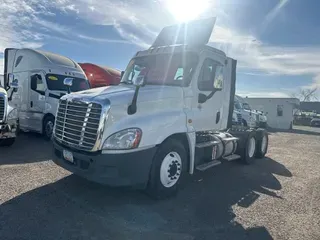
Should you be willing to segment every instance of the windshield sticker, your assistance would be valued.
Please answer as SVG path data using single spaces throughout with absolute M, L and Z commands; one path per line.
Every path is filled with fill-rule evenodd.
M 49 76 L 48 79 L 50 80 L 54 80 L 54 81 L 58 80 L 58 78 L 54 76 Z

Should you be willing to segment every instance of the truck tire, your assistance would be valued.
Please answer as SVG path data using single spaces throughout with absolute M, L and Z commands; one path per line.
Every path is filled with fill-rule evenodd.
M 15 138 L 10 138 L 6 139 L 0 140 L 0 146 L 5 146 L 9 147 L 13 145 L 15 141 Z
M 52 116 L 47 116 L 46 118 L 45 116 L 43 127 L 43 135 L 45 139 L 45 140 L 50 141 L 52 136 L 54 124 L 54 117 Z
M 257 129 L 257 137 L 256 152 L 255 157 L 258 158 L 264 158 L 267 152 L 268 148 L 268 134 L 266 130 L 262 129 Z
M 235 152 L 241 156 L 241 161 L 245 164 L 249 165 L 249 164 L 253 163 L 254 159 L 255 159 L 256 145 L 256 137 L 257 139 L 256 132 L 254 131 L 253 131 L 244 132 L 247 134 L 241 134 L 239 145 L 237 151 Z
M 247 127 L 248 125 L 246 120 L 242 119 L 242 122 L 243 126 Z
M 178 189 L 180 183 L 186 173 L 187 167 L 187 154 L 185 148 L 182 143 L 177 140 L 173 139 L 168 139 L 160 145 L 154 157 L 150 173 L 149 180 L 146 191 L 152 198 L 159 199 L 163 199 L 175 195 Z

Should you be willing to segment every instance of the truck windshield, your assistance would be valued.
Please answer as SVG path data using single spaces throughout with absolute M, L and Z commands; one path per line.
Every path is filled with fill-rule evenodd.
M 242 104 L 244 109 L 247 110 L 251 110 L 250 105 L 248 103 L 244 103 Z
M 234 104 L 235 109 L 239 110 L 242 109 L 241 104 L 239 102 L 235 101 Z
M 64 84 L 64 80 L 66 77 L 70 77 L 70 76 L 61 75 L 53 74 L 48 74 L 46 75 L 46 79 L 47 85 L 49 90 L 63 91 L 67 91 L 67 87 Z M 89 85 L 87 80 L 82 78 L 71 77 L 74 78 L 73 79 L 73 83 L 70 89 L 72 91 L 70 92 L 75 92 L 84 90 L 89 89 Z
M 133 84 L 138 77 L 144 77 L 145 84 L 156 85 L 166 85 L 181 86 L 185 86 L 189 84 L 193 73 L 198 61 L 198 56 L 194 53 L 189 52 L 189 53 L 184 52 L 184 53 L 165 54 L 151 55 L 147 56 L 137 57 L 131 60 L 120 83 Z

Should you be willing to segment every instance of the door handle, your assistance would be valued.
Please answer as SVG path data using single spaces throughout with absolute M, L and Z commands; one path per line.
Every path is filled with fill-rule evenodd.
M 221 116 L 220 111 L 218 111 L 216 115 L 216 123 L 217 125 L 220 120 L 220 116 L 221 118 L 220 114 Z
M 33 107 L 33 101 L 30 102 L 30 107 Z

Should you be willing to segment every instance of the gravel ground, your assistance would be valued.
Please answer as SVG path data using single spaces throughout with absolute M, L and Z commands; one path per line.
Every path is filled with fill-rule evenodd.
M 237 239 L 298 239 L 320 239 L 320 129 L 313 129 L 306 127 L 301 127 L 293 132 L 271 132 L 269 151 L 265 159 L 256 161 L 253 165 L 246 166 L 233 162 L 220 165 L 203 173 L 198 173 L 191 177 L 177 196 L 169 200 L 155 202 L 140 192 L 122 188 L 110 188 L 86 181 L 67 172 L 50 161 L 51 144 L 35 134 L 22 134 L 12 148 L 0 148 L 0 239 L 8 240 L 15 239 L 67 239 L 84 239 L 89 240 L 104 239 L 175 239 L 179 240 L 200 239 Z

